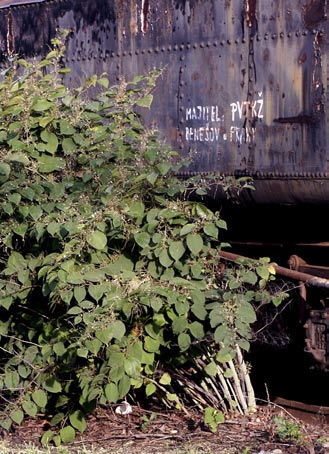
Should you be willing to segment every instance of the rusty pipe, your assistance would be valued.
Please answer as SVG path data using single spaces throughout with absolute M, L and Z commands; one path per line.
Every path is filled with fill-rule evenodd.
M 273 264 L 275 270 L 278 275 L 286 277 L 290 279 L 299 281 L 303 282 L 308 285 L 318 287 L 325 288 L 329 289 L 329 279 L 320 278 L 306 273 L 292 270 L 275 264 Z M 254 259 L 229 252 L 224 251 L 220 251 L 219 256 L 227 260 L 235 261 L 239 259 L 256 260 Z

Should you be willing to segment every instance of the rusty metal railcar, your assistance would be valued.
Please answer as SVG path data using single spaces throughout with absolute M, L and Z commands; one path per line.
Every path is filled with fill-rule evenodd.
M 122 76 L 128 79 L 156 68 L 163 69 L 154 102 L 147 121 L 159 130 L 164 139 L 183 155 L 191 157 L 190 173 L 214 172 L 223 175 L 249 175 L 254 178 L 256 191 L 243 191 L 240 201 L 250 213 L 261 204 L 263 210 L 257 220 L 266 218 L 260 230 L 239 227 L 235 238 L 242 240 L 263 241 L 262 235 L 266 230 L 269 241 L 283 242 L 302 241 L 311 243 L 327 241 L 328 222 L 323 211 L 329 207 L 329 130 L 328 126 L 329 32 L 327 17 L 329 7 L 326 0 L 59 0 L 0 0 L 0 61 L 4 61 L 8 55 L 19 54 L 29 58 L 47 53 L 51 39 L 59 30 L 70 29 L 65 64 L 72 69 L 66 82 L 74 86 L 84 77 L 106 71 L 114 83 Z M 325 365 L 329 363 L 329 310 L 326 298 L 324 306 L 310 314 L 308 329 L 308 349 Z M 312 267 L 299 260 L 290 260 L 298 270 L 329 280 L 329 268 Z M 307 223 L 307 213 L 312 213 L 311 223 Z M 290 219 L 285 223 L 281 222 L 283 215 Z M 281 224 L 272 227 L 278 218 Z M 249 213 L 247 224 L 252 221 Z

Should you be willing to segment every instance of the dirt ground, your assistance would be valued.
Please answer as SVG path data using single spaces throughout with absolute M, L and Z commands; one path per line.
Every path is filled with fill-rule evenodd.
M 236 454 L 329 454 L 329 422 L 319 415 L 308 417 L 306 422 L 299 419 L 292 414 L 272 405 L 261 406 L 253 416 L 239 416 L 231 419 L 227 419 L 225 423 L 219 425 L 216 433 L 212 433 L 204 424 L 201 412 L 191 411 L 187 414 L 175 411 L 147 410 L 133 406 L 131 415 L 119 415 L 114 412 L 115 407 L 106 409 L 98 408 L 89 419 L 86 431 L 82 434 L 77 436 L 76 441 L 71 445 L 71 449 L 78 451 L 79 447 L 94 447 L 90 451 L 97 452 L 97 447 L 102 448 L 102 452 L 115 453 L 132 453 L 145 454 L 176 453 L 211 454 L 215 453 Z M 3 437 L 12 445 L 20 446 L 26 442 L 38 444 L 44 430 L 49 428 L 47 422 L 41 419 L 25 422 L 12 433 Z M 283 418 L 287 418 L 294 424 L 301 423 L 300 433 L 302 436 L 300 441 L 279 438 L 272 416 L 281 412 Z

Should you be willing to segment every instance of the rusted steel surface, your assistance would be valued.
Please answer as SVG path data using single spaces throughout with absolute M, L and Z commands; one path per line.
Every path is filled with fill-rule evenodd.
M 115 84 L 122 76 L 127 79 L 155 68 L 162 69 L 163 73 L 158 83 L 154 104 L 147 117 L 148 123 L 160 131 L 161 136 L 183 155 L 191 157 L 191 165 L 187 173 L 213 172 L 225 175 L 250 175 L 254 177 L 257 191 L 243 193 L 245 202 L 302 204 L 304 202 L 329 204 L 329 196 L 327 104 L 328 43 L 327 2 L 322 0 L 172 0 L 53 0 L 36 2 L 2 0 L 0 5 L 0 53 L 3 61 L 6 54 L 18 53 L 28 57 L 45 53 L 57 30 L 71 29 L 67 42 L 66 64 L 73 70 L 66 83 L 77 84 L 86 76 L 107 71 Z
M 40 3 L 46 1 L 46 0 L 5 0 L 0 0 L 0 8 L 7 8 L 13 6 L 31 4 L 36 3 Z

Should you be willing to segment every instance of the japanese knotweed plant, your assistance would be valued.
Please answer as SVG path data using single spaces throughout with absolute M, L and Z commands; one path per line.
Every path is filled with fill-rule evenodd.
M 235 400 L 237 381 L 226 385 L 223 376 L 231 377 L 242 362 L 235 354 L 248 347 L 251 323 L 255 320 L 254 302 L 256 293 L 234 293 L 237 284 L 231 279 L 224 285 L 218 273 L 218 252 L 221 248 L 220 233 L 226 226 L 224 220 L 201 204 L 186 199 L 187 188 L 199 190 L 192 182 L 182 182 L 175 177 L 179 164 L 176 154 L 159 142 L 155 134 L 144 127 L 137 110 L 150 107 L 157 74 L 153 73 L 110 88 L 107 75 L 91 77 L 81 88 L 67 89 L 61 78 L 68 71 L 59 64 L 65 51 L 60 40 L 54 40 L 54 49 L 40 62 L 14 61 L 2 74 L 0 84 L 0 320 L 0 347 L 2 360 L 0 366 L 0 425 L 6 429 L 40 413 L 49 416 L 50 429 L 42 436 L 44 445 L 52 440 L 56 445 L 74 440 L 76 431 L 83 432 L 86 426 L 86 415 L 98 405 L 114 404 L 127 396 L 151 396 L 159 392 L 166 403 L 182 408 L 182 400 L 172 385 L 172 376 L 166 371 L 192 361 L 222 397 L 218 405 L 222 411 Z M 270 264 L 262 263 L 262 272 L 249 270 L 240 280 L 259 287 L 273 275 Z M 90 87 L 98 93 L 91 98 L 87 95 Z

